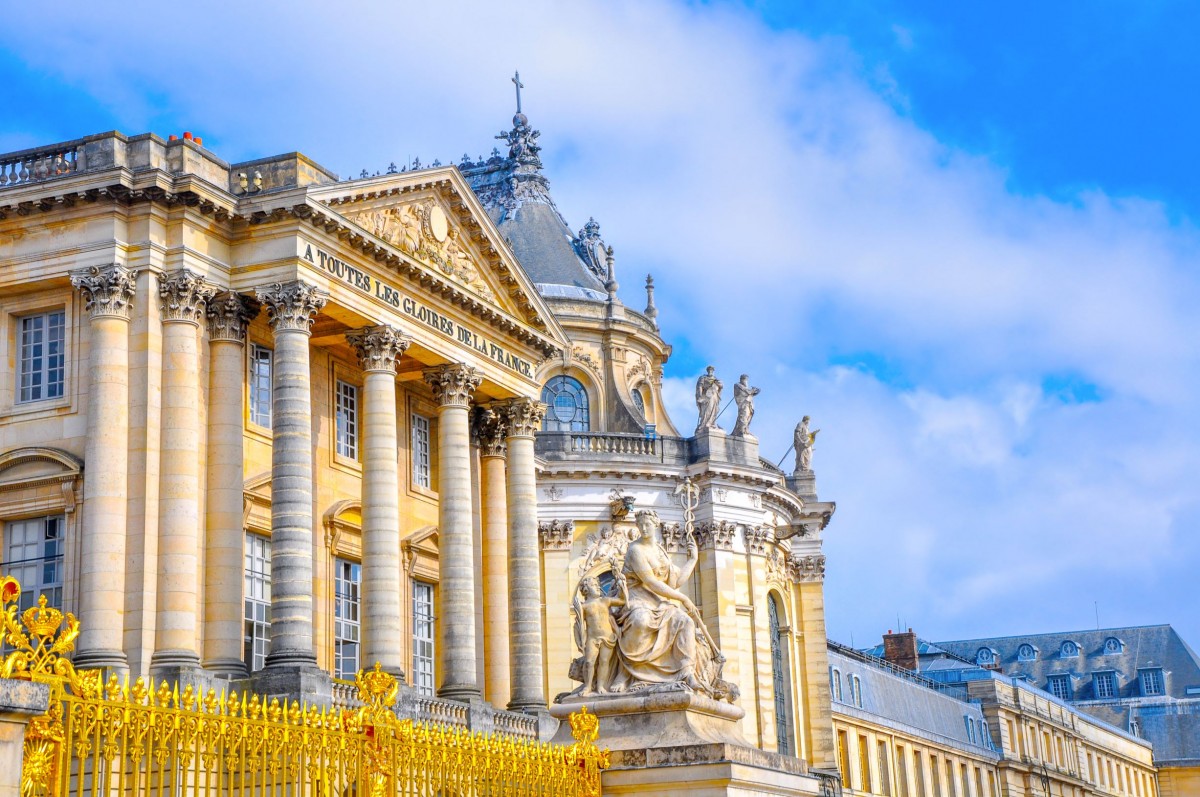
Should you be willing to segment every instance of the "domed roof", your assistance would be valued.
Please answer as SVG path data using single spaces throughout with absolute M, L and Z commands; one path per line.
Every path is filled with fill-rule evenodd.
M 543 174 L 537 141 L 540 132 L 531 128 L 525 114 L 518 112 L 513 119 L 513 128 L 496 136 L 509 145 L 507 158 L 496 148 L 489 159 L 473 162 L 465 157 L 459 167 L 541 294 L 547 297 L 606 301 L 607 250 L 599 234 L 599 226 L 593 219 L 577 234 L 573 233 L 550 196 L 549 182 Z

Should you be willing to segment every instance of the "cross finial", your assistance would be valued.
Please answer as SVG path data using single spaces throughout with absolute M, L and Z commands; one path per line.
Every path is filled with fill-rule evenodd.
M 515 85 L 516 91 L 517 113 L 521 113 L 521 99 L 520 90 L 524 87 L 519 78 L 519 71 L 516 71 L 513 78 L 511 80 Z

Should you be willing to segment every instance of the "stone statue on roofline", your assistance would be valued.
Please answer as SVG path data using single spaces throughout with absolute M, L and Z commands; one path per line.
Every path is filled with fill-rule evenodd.
M 760 393 L 760 388 L 750 386 L 748 375 L 744 374 L 740 377 L 739 382 L 734 385 L 734 398 L 737 405 L 737 417 L 731 436 L 744 436 L 749 434 L 749 429 L 754 413 L 754 397 Z
M 715 375 L 715 368 L 709 365 L 704 374 L 699 377 L 696 384 L 696 400 L 698 411 L 698 421 L 696 429 L 697 434 L 706 430 L 717 429 L 717 418 L 720 413 L 720 403 L 723 384 Z
M 795 474 L 799 474 L 812 471 L 812 457 L 816 437 L 819 433 L 820 429 L 809 431 L 810 417 L 805 415 L 796 427 L 794 432 L 795 466 Z

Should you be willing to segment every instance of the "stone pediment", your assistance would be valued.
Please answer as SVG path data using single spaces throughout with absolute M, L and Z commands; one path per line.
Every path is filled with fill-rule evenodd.
M 481 301 L 555 338 L 562 338 L 553 317 L 464 179 L 451 168 L 388 175 L 324 187 L 313 192 L 314 198 L 360 229 Z

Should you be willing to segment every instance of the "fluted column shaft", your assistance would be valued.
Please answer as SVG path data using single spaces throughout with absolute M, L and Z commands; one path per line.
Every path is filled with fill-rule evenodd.
M 507 485 L 510 622 L 512 696 L 509 706 L 510 710 L 531 712 L 546 709 L 543 668 L 539 547 L 535 474 L 534 433 L 540 428 L 546 406 L 531 399 L 517 399 L 503 404 L 503 412 L 508 428 L 507 446 L 508 462 Z
M 77 664 L 90 668 L 127 669 L 127 659 L 122 647 L 126 555 L 129 422 L 129 317 L 135 290 L 135 275 L 130 269 L 114 265 L 87 269 L 72 274 L 72 284 L 81 291 L 90 317 L 88 405 L 80 582 L 80 623 L 86 631 L 78 640 Z
M 461 363 L 429 369 L 425 373 L 425 380 L 431 387 L 438 405 L 439 483 L 439 595 L 440 611 L 437 624 L 438 644 L 442 659 L 442 682 L 437 692 L 440 697 L 461 700 L 480 697 L 476 668 L 475 612 L 475 577 L 473 563 L 473 535 L 470 460 L 469 400 L 481 381 L 474 369 Z
M 272 550 L 271 651 L 265 663 L 268 668 L 315 667 L 312 544 L 313 536 L 313 470 L 311 379 L 309 356 L 310 330 L 314 317 L 327 300 L 325 295 L 312 285 L 297 281 L 258 290 L 258 297 L 268 309 L 275 342 L 272 381 Z
M 200 663 L 197 621 L 200 611 L 197 598 L 200 538 L 199 457 L 199 375 L 198 324 L 214 291 L 195 274 L 182 269 L 164 276 L 160 281 L 163 321 L 163 366 L 162 373 L 158 540 L 158 575 L 154 654 L 151 659 L 151 671 L 166 668 L 198 668 Z
M 379 661 L 385 671 L 403 677 L 400 541 L 399 478 L 397 459 L 398 441 L 395 376 L 397 363 L 411 341 L 392 326 L 376 326 L 348 332 L 346 338 L 356 350 L 365 373 L 363 386 L 362 581 L 362 601 L 363 641 L 361 666 L 366 668 Z
M 507 427 L 500 413 L 490 408 L 480 408 L 474 420 L 474 431 L 481 455 L 483 516 L 483 590 L 486 697 L 495 706 L 505 706 L 511 698 L 509 628 L 508 565 L 508 517 L 506 487 L 506 443 Z
M 243 661 L 243 561 L 244 440 L 243 395 L 245 380 L 244 347 L 248 323 L 259 311 L 258 301 L 227 291 L 208 301 L 207 313 L 210 344 L 205 566 L 204 667 L 231 678 L 245 677 L 248 669 Z

